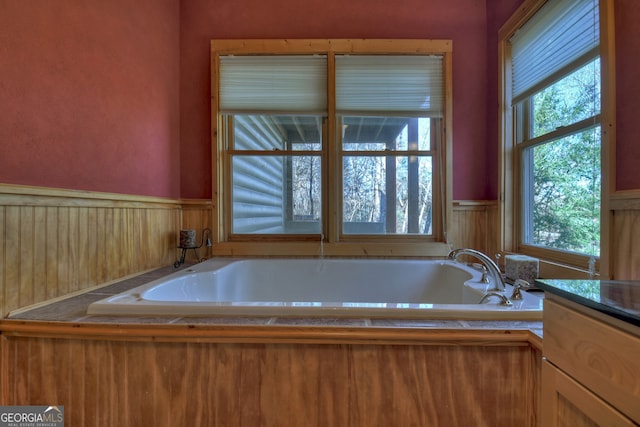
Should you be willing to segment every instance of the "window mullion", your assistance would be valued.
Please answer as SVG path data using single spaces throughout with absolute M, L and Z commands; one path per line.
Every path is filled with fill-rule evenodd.
M 321 152 L 316 150 L 250 150 L 228 150 L 228 154 L 232 156 L 244 155 L 265 156 L 317 156 L 321 154 Z
M 334 52 L 327 52 L 327 109 L 326 130 L 323 134 L 323 179 L 323 192 L 322 197 L 326 221 L 323 227 L 324 238 L 329 242 L 337 242 L 340 234 L 339 222 L 341 207 L 341 200 L 340 196 L 342 185 L 342 160 L 338 152 L 341 142 L 338 131 L 339 125 L 336 113 L 336 101 L 335 56 Z
M 600 114 L 593 115 L 595 116 L 588 117 L 578 122 L 566 126 L 562 126 L 550 132 L 534 138 L 528 138 L 519 145 L 524 148 L 533 146 L 559 139 L 563 137 L 571 135 L 600 125 Z M 529 132 L 531 132 L 531 128 L 529 128 Z
M 409 156 L 408 169 L 408 207 L 407 211 L 408 221 L 408 233 L 419 233 L 419 200 L 418 165 L 417 158 Z M 418 141 L 418 119 L 413 119 L 409 121 L 408 128 L 408 141 Z
M 396 189 L 397 183 L 395 178 L 397 173 L 396 166 L 396 156 L 386 156 L 385 160 L 387 173 L 391 176 L 393 176 L 393 179 L 387 179 L 385 191 L 387 195 L 386 204 L 386 220 L 385 229 L 387 233 L 394 233 L 396 224 L 397 217 L 395 207 L 395 202 L 397 195 Z M 388 143 L 388 147 L 395 149 L 395 144 Z
M 225 138 L 223 138 L 224 149 L 221 150 L 222 158 L 221 167 L 218 171 L 219 177 L 223 184 L 223 189 L 221 197 L 225 206 L 232 206 L 232 188 L 233 184 L 231 179 L 232 171 L 231 163 L 232 161 L 232 156 L 229 149 L 235 146 L 234 137 L 234 128 L 233 121 L 230 116 L 226 116 L 223 121 L 225 125 L 224 128 Z M 223 231 L 224 240 L 228 240 L 232 230 L 232 214 L 231 209 L 224 209 L 219 216 L 219 220 Z

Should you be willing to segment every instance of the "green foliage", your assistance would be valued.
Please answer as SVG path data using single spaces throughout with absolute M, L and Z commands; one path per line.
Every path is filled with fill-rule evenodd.
M 591 255 L 599 256 L 601 167 L 600 156 L 600 126 L 594 121 L 593 125 L 584 127 L 576 133 L 540 144 L 525 150 L 525 169 L 532 172 L 533 192 L 530 196 L 532 207 L 529 241 L 534 244 Z M 599 111 L 599 67 L 597 63 L 592 63 L 536 95 L 533 100 L 533 136 L 544 135 L 558 128 L 588 119 Z

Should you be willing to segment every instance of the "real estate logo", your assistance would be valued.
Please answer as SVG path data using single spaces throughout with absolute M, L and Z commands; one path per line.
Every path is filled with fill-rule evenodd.
M 0 406 L 0 427 L 64 427 L 64 406 Z

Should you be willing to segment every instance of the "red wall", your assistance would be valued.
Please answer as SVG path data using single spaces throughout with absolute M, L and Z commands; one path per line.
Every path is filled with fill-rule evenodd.
M 0 0 L 0 182 L 6 183 L 170 197 L 180 197 L 179 126 L 179 2 L 175 0 Z
M 497 46 L 499 42 L 498 31 L 523 2 L 525 0 L 488 0 L 487 17 L 487 47 L 486 51 L 488 67 L 487 78 L 488 93 L 485 105 L 488 123 L 486 141 L 489 157 L 487 161 L 487 179 L 486 200 L 498 200 L 498 192 L 499 164 L 498 160 L 499 136 L 498 130 L 500 119 L 499 115 L 498 80 L 500 69 Z
M 0 0 L 0 183 L 20 184 L 170 197 L 203 198 L 211 197 L 209 43 L 212 38 L 437 38 L 452 39 L 454 48 L 454 134 L 454 199 L 497 199 L 497 30 L 523 0 L 487 0 L 488 10 L 482 0 L 401 0 L 395 3 L 379 0 L 274 0 L 267 2 L 260 0 L 54 0 Z M 640 62 L 637 58 L 640 46 L 636 23 L 640 21 L 640 0 L 616 0 L 617 190 L 640 189 L 640 174 L 636 173 L 640 150 L 634 125 L 640 113 Z
M 615 13 L 616 27 L 616 51 L 615 55 L 616 69 L 616 124 L 617 128 L 616 147 L 616 190 L 623 190 L 640 189 L 640 174 L 638 165 L 640 161 L 640 132 L 638 127 L 640 114 L 640 59 L 638 55 L 640 51 L 640 28 L 638 24 L 640 20 L 640 0 L 616 0 L 614 4 L 616 9 Z
M 212 0 L 189 0 L 181 2 L 181 159 L 182 165 L 181 190 L 183 197 L 207 197 L 211 194 L 210 169 L 210 96 L 209 41 L 214 38 L 428 38 L 453 40 L 453 95 L 454 185 L 453 198 L 458 199 L 495 199 L 497 191 L 497 139 L 487 140 L 489 135 L 495 136 L 497 131 L 489 132 L 489 128 L 497 128 L 497 113 L 488 111 L 489 103 L 497 111 L 496 54 L 487 55 L 487 17 L 484 0 L 401 0 L 393 2 L 386 0 L 273 0 L 268 2 L 261 0 L 216 1 Z M 507 17 L 522 0 L 501 0 L 491 18 Z M 496 42 L 489 47 L 496 51 Z

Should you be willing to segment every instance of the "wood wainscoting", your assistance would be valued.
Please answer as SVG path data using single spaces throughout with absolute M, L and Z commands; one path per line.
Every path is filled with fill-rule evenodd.
M 10 311 L 80 291 L 131 275 L 173 263 L 178 255 L 177 234 L 180 228 L 197 229 L 199 239 L 204 228 L 217 232 L 211 221 L 212 202 L 208 200 L 180 200 L 0 184 L 0 318 Z M 621 280 L 640 279 L 640 191 L 614 192 L 609 203 L 612 211 L 610 254 L 612 278 Z M 499 235 L 499 210 L 497 201 L 455 201 L 449 228 L 450 246 L 474 248 L 490 255 L 500 252 Z M 202 247 L 200 256 L 209 257 L 212 251 Z
M 211 222 L 212 216 L 212 208 L 213 204 L 211 200 L 192 199 L 182 201 L 182 228 L 189 229 L 195 229 L 199 232 L 207 227 L 213 231 Z
M 640 280 L 640 190 L 616 192 L 612 194 L 609 202 L 612 215 L 610 251 L 610 264 L 611 278 L 622 280 Z M 452 248 L 472 248 L 492 256 L 501 252 L 500 237 L 500 216 L 499 203 L 495 201 L 454 200 L 451 222 L 448 227 L 449 242 Z M 201 230 L 208 227 L 213 230 L 211 222 L 212 202 L 199 200 L 183 201 L 183 227 Z M 575 278 L 586 277 L 587 272 L 543 261 L 540 268 L 545 277 L 558 277 Z
M 610 200 L 610 208 L 613 214 L 612 217 L 610 251 L 611 278 L 619 280 L 640 280 L 640 190 L 617 192 L 612 194 Z
M 532 345 L 528 331 L 493 331 L 375 328 L 267 326 L 113 325 L 78 325 L 12 324 L 5 320 L 0 344 L 6 357 L 2 365 L 2 405 L 55 404 L 64 406 L 66 424 L 73 426 L 449 426 L 537 426 L 541 359 L 540 348 Z
M 131 275 L 173 263 L 176 258 L 176 233 L 181 223 L 181 202 L 177 200 L 149 197 L 20 186 L 0 185 L 0 317 L 4 317 L 10 311 L 51 299 L 64 296 Z
M 209 200 L 178 200 L 150 197 L 0 184 L 0 286 L 0 318 L 14 310 L 55 298 L 64 296 L 158 267 L 172 264 L 180 254 L 177 245 L 178 230 L 185 228 L 197 230 L 199 244 L 204 228 L 210 228 L 214 239 L 215 228 L 211 222 L 213 203 Z M 454 205 L 449 233 L 452 246 L 473 248 L 491 254 L 499 253 L 497 236 L 498 218 L 497 201 L 456 201 Z M 211 256 L 211 249 L 203 247 L 198 254 L 201 258 Z M 194 254 L 187 252 L 187 260 L 193 261 Z
M 500 214 L 498 201 L 453 201 L 453 207 L 452 218 L 448 233 L 449 238 L 449 242 L 453 248 L 470 248 L 478 250 L 492 257 L 501 251 L 499 240 L 500 233 L 499 232 L 500 223 L 499 212 Z

